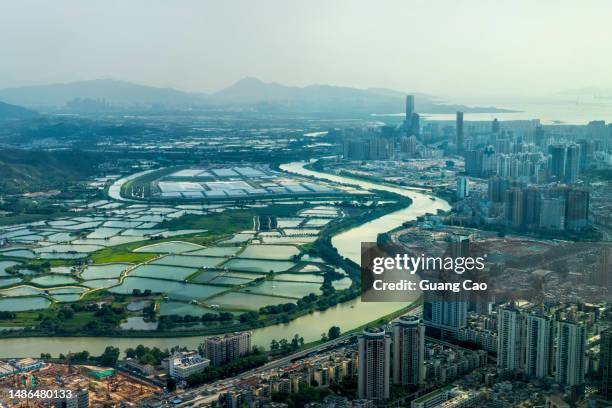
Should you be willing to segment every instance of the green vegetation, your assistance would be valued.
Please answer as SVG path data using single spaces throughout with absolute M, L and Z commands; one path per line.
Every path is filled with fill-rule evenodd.
M 83 351 L 75 353 L 71 353 L 68 357 L 62 354 L 58 355 L 60 360 L 65 361 L 69 359 L 71 363 L 82 364 L 95 364 L 107 367 L 116 367 L 120 354 L 120 349 L 109 345 L 100 356 L 91 356 L 88 351 Z M 41 358 L 51 359 L 50 354 L 42 354 Z
M 69 190 L 70 185 L 96 173 L 98 164 L 102 162 L 103 156 L 87 152 L 75 150 L 39 151 L 30 150 L 4 149 L 0 152 L 0 190 L 5 194 L 19 194 L 27 192 L 57 190 Z
M 129 348 L 125 350 L 125 354 L 127 358 L 132 358 L 138 360 L 139 363 L 144 364 L 149 364 L 155 366 L 160 365 L 162 360 L 170 355 L 170 352 L 167 350 L 163 351 L 157 347 L 149 348 L 141 344 L 134 348 Z
M 331 394 L 330 390 L 326 388 L 315 388 L 309 387 L 305 389 L 301 389 L 296 393 L 291 394 L 280 392 L 276 392 L 271 395 L 272 401 L 278 403 L 284 403 L 291 407 L 302 407 L 309 403 L 320 401 L 325 397 Z
M 272 340 L 270 344 L 270 350 L 271 354 L 287 355 L 294 352 L 298 350 L 304 346 L 304 338 L 296 334 L 293 337 L 290 342 L 286 339 L 281 339 L 278 341 L 275 339 Z
M 208 367 L 201 373 L 193 374 L 187 378 L 186 382 L 189 387 L 197 386 L 207 382 L 213 381 L 219 379 L 235 376 L 241 372 L 263 365 L 268 361 L 267 355 L 262 353 L 256 348 L 252 354 L 239 358 L 219 367 Z

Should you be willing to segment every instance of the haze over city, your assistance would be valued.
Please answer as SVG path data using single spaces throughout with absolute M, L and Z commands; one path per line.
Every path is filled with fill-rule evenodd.
M 362 1 L 246 1 L 103 1 L 87 2 L 66 0 L 45 2 L 25 0 L 0 4 L 0 42 L 3 56 L 0 71 L 0 87 L 110 78 L 195 92 L 214 92 L 248 75 L 265 81 L 301 86 L 317 83 L 365 88 L 383 87 L 406 92 L 423 92 L 465 102 L 549 96 L 565 90 L 587 87 L 612 88 L 609 18 L 612 13 L 612 3 L 605 1 L 461 1 L 387 1 L 383 3 Z
M 357 0 L 293 1 L 265 0 L 105 0 L 4 0 L 0 5 L 0 408 L 192 408 L 603 408 L 612 406 L 612 56 L 611 1 Z

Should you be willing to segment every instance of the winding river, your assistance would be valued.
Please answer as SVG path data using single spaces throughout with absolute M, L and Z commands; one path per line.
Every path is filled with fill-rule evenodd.
M 360 263 L 360 242 L 376 241 L 377 235 L 395 228 L 403 223 L 426 213 L 435 213 L 438 209 L 445 210 L 450 208 L 446 201 L 424 194 L 419 191 L 384 185 L 305 169 L 306 162 L 292 162 L 281 166 L 282 170 L 299 175 L 310 176 L 336 183 L 354 185 L 364 189 L 389 191 L 412 199 L 412 205 L 381 217 L 341 233 L 332 238 L 332 243 L 338 250 L 340 254 Z M 303 316 L 288 323 L 265 327 L 253 331 L 253 343 L 268 348 L 272 339 L 291 338 L 295 334 L 303 336 L 306 341 L 316 340 L 333 325 L 337 325 L 344 331 L 360 326 L 404 307 L 405 303 L 390 302 L 378 303 L 362 303 L 358 298 L 321 312 L 316 312 Z M 0 340 L 0 358 L 38 356 L 42 353 L 50 353 L 54 356 L 63 353 L 86 350 L 95 355 L 100 354 L 109 345 L 124 349 L 141 344 L 151 347 L 168 348 L 178 345 L 194 349 L 202 342 L 203 336 L 194 337 L 142 338 L 69 337 L 49 337 L 4 339 Z

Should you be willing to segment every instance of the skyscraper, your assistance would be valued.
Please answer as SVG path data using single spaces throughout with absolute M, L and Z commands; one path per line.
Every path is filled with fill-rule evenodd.
M 506 305 L 498 308 L 497 324 L 498 340 L 497 366 L 502 369 L 513 370 L 519 369 L 521 365 L 521 317 L 519 311 L 512 305 Z
M 500 131 L 500 124 L 497 118 L 494 118 L 493 122 L 492 120 L 492 132 L 495 133 L 499 133 Z
M 530 229 L 537 229 L 539 225 L 539 218 L 541 195 L 540 191 L 535 187 L 528 187 L 523 190 L 523 215 L 522 224 L 525 228 Z
M 569 144 L 566 151 L 565 172 L 564 176 L 566 182 L 570 183 L 574 183 L 578 180 L 580 165 L 580 145 L 576 144 Z
M 506 219 L 509 225 L 515 228 L 520 228 L 523 224 L 524 203 L 523 196 L 523 190 L 518 187 L 507 189 L 505 204 Z
M 456 180 L 456 196 L 458 199 L 462 199 L 468 196 L 469 194 L 469 181 L 468 177 L 463 176 L 459 176 Z
M 503 202 L 505 201 L 506 193 L 510 187 L 512 183 L 511 178 L 507 177 L 491 177 L 488 181 L 488 197 L 490 201 L 497 203 Z
M 407 154 L 410 157 L 414 157 L 416 156 L 417 148 L 417 141 L 416 137 L 412 136 L 408 137 L 402 137 L 400 141 L 400 149 L 401 153 Z
M 479 149 L 477 150 L 470 150 L 465 152 L 465 173 L 469 176 L 478 177 L 482 176 L 483 163 L 484 157 L 484 149 Z
M 566 154 L 566 150 L 564 145 L 560 144 L 557 144 L 549 146 L 549 150 L 551 157 L 549 167 L 549 175 L 553 178 L 558 181 L 564 180 L 565 170 Z
M 424 341 L 425 333 L 425 329 L 423 324 L 417 316 L 402 316 L 393 324 L 393 383 L 401 385 L 420 385 L 425 379 L 424 351 L 425 347 Z
M 601 380 L 599 388 L 599 393 L 608 401 L 612 400 L 612 328 L 608 328 L 601 333 L 599 369 L 600 370 Z
M 364 330 L 358 341 L 359 364 L 358 375 L 358 397 L 361 399 L 382 400 L 389 397 L 390 367 L 390 352 L 391 340 L 386 334 L 384 330 L 376 328 L 373 328 Z
M 420 131 L 420 117 L 418 113 L 413 113 L 412 116 L 410 126 L 410 134 L 415 136 L 419 136 L 421 132 Z
M 551 370 L 552 356 L 552 327 L 550 318 L 543 315 L 531 314 L 526 316 L 526 347 L 524 368 L 527 375 L 534 377 L 543 378 L 549 375 Z
M 565 227 L 565 206 L 566 208 L 565 198 L 551 194 L 546 194 L 541 197 L 539 207 L 540 208 L 539 215 L 538 227 L 542 229 L 562 231 Z
M 594 278 L 593 280 L 596 285 L 609 289 L 612 288 L 612 246 L 605 246 L 600 249 L 599 254 L 599 264 L 594 274 Z
M 430 291 L 426 291 L 424 295 L 423 318 L 428 334 L 434 337 L 454 339 L 457 335 L 458 331 L 467 326 L 467 317 L 468 303 L 465 292 L 461 291 L 457 293 L 445 291 L 438 292 Z
M 556 382 L 565 386 L 579 386 L 584 384 L 585 368 L 586 336 L 586 330 L 585 326 L 579 323 L 571 321 L 559 321 L 557 331 L 556 373 L 555 378 Z
M 464 125 L 463 112 L 458 111 L 456 114 L 456 142 L 457 150 L 462 153 L 464 146 Z
M 471 243 L 470 236 L 466 235 L 451 235 L 450 240 L 449 251 L 452 258 L 468 257 L 470 255 L 470 251 Z
M 565 217 L 566 225 L 566 229 L 574 231 L 579 231 L 583 229 L 588 225 L 589 217 L 589 209 L 590 195 L 588 189 L 580 188 L 572 188 L 567 190 L 566 203 L 566 212 Z
M 414 95 L 408 95 L 406 96 L 405 117 L 405 121 L 407 125 L 408 128 L 411 128 L 411 124 L 413 115 L 415 110 L 414 97 Z

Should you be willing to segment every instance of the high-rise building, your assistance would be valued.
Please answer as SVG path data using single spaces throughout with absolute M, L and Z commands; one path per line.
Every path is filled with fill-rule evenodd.
M 522 346 L 523 342 L 521 338 L 522 326 L 522 318 L 518 309 L 515 308 L 514 305 L 505 305 L 498 308 L 497 317 L 498 348 L 497 359 L 497 366 L 502 369 L 511 370 L 516 370 L 521 367 L 522 355 Z
M 219 366 L 243 356 L 249 354 L 251 350 L 251 332 L 237 332 L 224 335 L 223 337 L 216 336 L 207 338 L 204 344 L 205 354 L 213 366 Z
M 511 178 L 507 177 L 494 177 L 489 178 L 488 183 L 488 196 L 489 200 L 496 203 L 500 203 L 505 201 L 506 193 L 511 186 L 512 182 Z
M 580 168 L 585 168 L 589 162 L 592 158 L 594 153 L 594 144 L 592 140 L 581 139 L 577 142 L 580 147 Z
M 599 367 L 601 379 L 599 390 L 599 394 L 603 396 L 605 400 L 612 401 L 612 328 L 608 328 L 601 332 L 600 341 L 600 352 Z
M 482 158 L 482 162 L 480 172 L 481 177 L 490 177 L 496 173 L 497 165 L 497 157 L 494 147 L 489 145 L 483 149 Z
M 382 135 L 369 135 L 369 136 L 354 138 L 345 138 L 344 143 L 343 157 L 348 160 L 386 160 L 392 157 L 393 145 L 393 139 L 381 136 Z
M 462 152 L 464 148 L 464 116 L 463 112 L 458 111 L 456 114 L 456 141 L 457 151 Z
M 555 379 L 557 383 L 566 386 L 579 386 L 584 384 L 585 370 L 586 336 L 586 329 L 583 324 L 567 320 L 569 321 L 559 321 L 557 324 L 557 341 L 556 362 L 555 366 L 556 370 Z
M 565 229 L 565 209 L 566 205 L 564 197 L 551 195 L 548 194 L 541 197 L 539 204 L 540 209 L 538 227 L 542 229 L 560 231 Z
M 468 177 L 463 176 L 459 176 L 456 180 L 456 196 L 459 200 L 460 199 L 466 198 L 469 194 L 469 181 Z
M 383 125 L 380 129 L 380 133 L 382 138 L 389 139 L 394 139 L 395 137 L 396 128 L 393 126 L 387 125 Z
M 484 157 L 484 152 L 481 148 L 477 150 L 470 150 L 465 152 L 465 173 L 469 176 L 478 177 L 482 176 L 483 163 Z
M 589 205 L 590 199 L 589 190 L 584 188 L 572 188 L 567 190 L 566 203 L 566 212 L 565 216 L 566 222 L 566 229 L 574 231 L 578 231 L 587 227 L 589 220 Z
M 471 241 L 469 236 L 465 235 L 452 235 L 450 238 L 450 242 L 449 249 L 450 255 L 453 259 L 464 257 L 468 257 L 470 254 Z
M 548 147 L 551 157 L 549 165 L 549 175 L 553 178 L 558 181 L 564 180 L 566 163 L 566 147 L 562 144 L 555 144 Z
M 523 224 L 524 208 L 523 191 L 521 188 L 515 187 L 507 190 L 505 204 L 505 208 L 506 220 L 508 224 L 515 228 L 520 228 Z
M 363 138 L 353 139 L 347 137 L 344 140 L 343 158 L 347 160 L 365 160 L 369 159 L 369 144 L 367 140 Z
M 497 118 L 494 118 L 493 122 L 492 120 L 492 132 L 495 133 L 499 133 L 500 131 L 500 124 Z
M 421 132 L 420 129 L 420 117 L 418 113 L 413 113 L 412 116 L 410 126 L 410 134 L 415 136 L 419 136 Z
M 540 200 L 541 196 L 541 192 L 535 187 L 529 187 L 523 190 L 523 213 L 522 226 L 528 229 L 534 229 L 538 228 L 539 224 Z
M 408 137 L 402 137 L 400 143 L 400 149 L 401 153 L 406 154 L 410 157 L 414 157 L 416 156 L 417 148 L 417 141 L 416 137 L 412 136 Z
M 578 180 L 580 165 L 580 145 L 576 144 L 571 144 L 567 146 L 566 154 L 565 171 L 564 177 L 566 182 L 570 183 L 574 183 Z
M 459 330 L 467 326 L 467 319 L 468 303 L 465 292 L 461 291 L 457 293 L 449 292 L 445 292 L 439 293 L 431 291 L 426 291 L 424 297 L 423 316 L 425 325 L 432 336 L 436 337 L 452 339 L 456 337 Z
M 402 316 L 393 324 L 393 383 L 401 385 L 420 385 L 425 379 L 425 372 L 424 357 L 425 345 L 424 341 L 425 333 L 425 327 L 418 317 L 414 316 Z
M 598 267 L 595 272 L 593 281 L 597 285 L 604 288 L 612 289 L 612 246 L 606 246 L 601 248 L 599 252 L 599 263 Z
M 390 376 L 390 356 L 391 339 L 386 334 L 384 330 L 377 328 L 371 328 L 364 330 L 358 341 L 359 364 L 358 375 L 358 396 L 360 399 L 381 400 L 385 399 L 389 397 Z
M 405 121 L 408 128 L 411 128 L 411 123 L 413 115 L 415 111 L 414 95 L 408 95 L 406 96 L 405 117 Z
M 511 175 L 511 169 L 512 159 L 510 155 L 504 154 L 498 154 L 496 158 L 497 163 L 496 170 L 496 175 L 506 177 Z
M 529 314 L 526 318 L 526 345 L 524 370 L 527 375 L 534 377 L 542 378 L 546 377 L 550 374 L 552 365 L 552 353 L 553 349 L 552 338 L 552 327 L 550 317 L 537 314 Z

